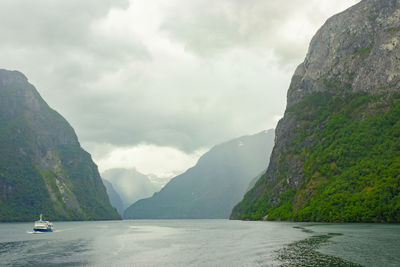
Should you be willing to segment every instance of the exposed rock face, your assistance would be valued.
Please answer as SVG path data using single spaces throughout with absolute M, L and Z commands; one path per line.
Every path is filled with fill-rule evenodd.
M 22 73 L 15 71 L 0 70 L 0 221 L 33 220 L 35 215 L 42 213 L 49 219 L 56 220 L 120 219 L 117 213 L 111 206 L 96 166 L 93 162 L 90 155 L 81 148 L 74 130 L 63 117 L 49 107 Z
M 298 103 L 306 96 L 321 91 L 345 94 L 351 92 L 364 91 L 370 93 L 379 93 L 399 90 L 400 84 L 399 60 L 400 56 L 400 17 L 399 0 L 365 0 L 342 13 L 334 16 L 328 20 L 312 39 L 309 50 L 305 60 L 297 69 L 293 77 L 288 94 L 288 106 Z
M 265 164 L 267 163 L 273 146 L 274 134 L 274 130 L 270 130 L 255 135 L 242 137 L 216 146 L 202 156 L 194 167 L 189 169 L 184 173 L 172 179 L 160 192 L 156 193 L 150 198 L 139 200 L 128 208 L 124 214 L 124 218 L 129 219 L 201 219 L 228 218 L 233 207 L 243 196 L 246 191 L 251 180 L 265 168 Z
M 275 219 L 296 219 L 294 215 L 304 204 L 312 198 L 312 192 L 304 193 L 304 188 L 317 187 L 319 181 L 312 185 L 308 181 L 312 178 L 304 174 L 308 160 L 307 156 L 311 155 L 317 144 L 323 141 L 318 139 L 319 134 L 325 131 L 331 116 L 344 110 L 344 103 L 357 93 L 362 93 L 369 96 L 389 95 L 400 92 L 400 0 L 364 0 L 345 11 L 330 18 L 312 39 L 307 55 L 303 63 L 298 66 L 293 77 L 287 96 L 288 103 L 284 118 L 279 123 L 277 127 L 275 144 L 268 170 L 242 202 L 234 209 L 231 218 L 236 219 L 260 219 L 270 213 L 272 209 L 285 205 L 290 206 L 287 217 L 276 214 Z M 373 100 L 363 108 L 352 110 L 355 120 L 363 120 L 384 111 L 389 111 L 395 104 L 391 106 L 385 97 L 378 100 Z M 318 106 L 317 97 L 313 103 L 310 99 L 317 94 L 322 94 L 325 98 L 334 98 L 341 99 L 342 106 L 338 105 L 338 110 L 333 111 L 334 107 L 322 109 Z M 282 203 L 282 196 L 289 191 L 294 204 Z M 249 212 L 251 206 L 264 206 L 256 211 Z M 318 121 L 318 116 L 326 116 L 325 120 Z M 376 107 L 386 104 L 386 109 Z M 332 135 L 340 128 L 331 130 Z M 323 177 L 323 180 L 328 180 L 332 177 Z M 298 150 L 298 154 L 294 152 L 294 146 Z M 303 104 L 304 110 L 298 110 Z M 319 109 L 319 115 L 313 111 Z M 318 220 L 313 217 L 309 220 Z M 304 112 L 301 117 L 299 113 Z M 358 112 L 358 117 L 354 116 Z

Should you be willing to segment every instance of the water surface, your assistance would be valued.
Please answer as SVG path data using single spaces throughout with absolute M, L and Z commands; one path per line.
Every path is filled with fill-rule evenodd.
M 248 222 L 221 220 L 139 220 L 134 221 L 68 222 L 55 222 L 55 232 L 36 234 L 32 232 L 33 223 L 8 223 L 0 224 L 0 264 L 15 266 L 176 266 L 328 266 L 400 266 L 400 225 L 348 224 L 313 224 L 270 222 Z

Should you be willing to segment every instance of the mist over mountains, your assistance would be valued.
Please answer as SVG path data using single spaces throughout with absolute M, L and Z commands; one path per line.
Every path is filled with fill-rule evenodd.
M 118 168 L 116 169 L 111 169 L 106 171 L 101 174 L 103 179 L 111 183 L 114 189 L 118 194 L 122 202 L 123 208 L 124 210 L 138 200 L 152 196 L 156 192 L 162 188 L 159 184 L 152 183 L 148 176 L 141 173 L 134 169 L 128 169 Z
M 255 177 L 263 170 L 268 163 L 269 158 L 274 142 L 274 130 L 269 130 L 254 135 L 241 137 L 216 146 L 202 156 L 194 167 L 189 169 L 184 173 L 172 179 L 161 191 L 154 194 L 151 198 L 139 200 L 127 209 L 124 214 L 124 218 L 129 219 L 194 219 L 217 218 L 228 218 L 232 208 L 243 196 L 248 188 L 251 181 Z
M 0 266 L 177 266 L 286 266 L 290 267 L 329 266 L 400 266 L 400 0 L 289 0 L 285 1 L 229 0 L 91 0 L 87 1 L 27 0 L 0 0 Z
M 27 78 L 18 71 L 0 70 L 0 221 L 30 220 L 39 212 L 45 212 L 52 220 L 89 220 L 120 219 L 116 211 L 128 218 L 182 219 L 205 218 L 227 218 L 233 206 L 232 219 L 253 220 L 335 221 L 353 222 L 400 222 L 399 166 L 400 70 L 400 2 L 396 0 L 363 0 L 354 6 L 328 19 L 312 40 L 304 62 L 297 67 L 290 84 L 284 117 L 278 123 L 275 140 L 273 130 L 238 138 L 214 147 L 200 158 L 195 166 L 174 178 L 161 189 L 165 180 L 130 169 L 108 169 L 117 166 L 136 166 L 144 172 L 169 177 L 177 174 L 197 160 L 202 147 L 242 131 L 258 131 L 281 117 L 278 108 L 264 113 L 271 106 L 280 105 L 278 94 L 266 100 L 268 90 L 259 90 L 276 78 L 281 84 L 282 78 L 271 70 L 263 76 L 264 57 L 259 55 L 268 34 L 258 40 L 256 53 L 238 52 L 235 44 L 219 56 L 216 48 L 212 54 L 202 53 L 197 45 L 205 40 L 199 32 L 191 31 L 169 36 L 184 46 L 168 47 L 178 53 L 161 56 L 163 62 L 154 67 L 150 49 L 144 58 L 138 56 L 135 67 L 113 72 L 105 61 L 103 72 L 96 74 L 94 68 L 90 78 L 83 74 L 83 67 L 73 67 L 55 80 L 55 72 L 63 67 L 36 68 L 36 60 L 28 60 L 39 77 L 49 76 L 44 92 L 61 102 L 73 120 L 77 121 L 84 141 L 98 153 L 103 173 L 104 185 L 90 154 L 83 150 L 74 129 L 59 113 L 50 108 Z M 7 41 L 7 34 L 17 37 L 12 26 L 3 36 L 3 48 L 13 55 L 21 56 L 19 51 L 37 52 L 29 46 L 16 47 Z M 122 25 L 108 14 L 101 22 L 87 24 L 90 29 L 103 31 L 109 25 Z M 183 60 L 170 77 L 162 71 L 170 60 L 179 58 Z M 231 5 L 238 14 L 247 14 L 246 19 L 259 25 L 250 9 L 243 13 L 245 5 Z M 222 59 L 221 64 L 213 60 L 215 67 L 203 68 L 209 57 Z M 216 36 L 223 35 L 229 27 L 210 27 L 206 28 L 214 28 Z M 225 75 L 236 72 L 225 67 L 230 65 L 240 66 L 240 75 Z M 251 68 L 243 58 L 255 57 L 258 63 Z M 293 51 L 291 43 L 283 40 L 284 48 Z M 259 29 L 244 29 L 252 32 L 251 36 L 259 36 Z M 46 51 L 47 41 L 35 44 Z M 195 26 L 184 19 L 179 24 L 191 27 Z M 164 31 L 172 33 L 171 24 L 165 24 Z M 230 25 L 236 25 L 234 17 L 227 16 Z M 220 10 L 226 16 L 224 6 L 216 5 Z M 99 49 L 97 53 L 115 57 Z M 156 155 L 161 155 L 156 165 L 153 161 Z M 165 48 L 161 45 L 152 51 L 160 51 Z M 99 105 L 87 105 L 96 99 Z M 128 124 L 126 117 L 135 114 Z M 215 88 L 221 88 L 221 92 L 212 93 Z M 64 47 L 64 41 L 61 37 L 58 41 Z M 233 35 L 239 34 L 234 26 Z M 106 7 L 100 14 L 107 14 Z M 98 106 L 102 112 L 94 112 Z M 55 87 L 57 80 L 61 89 Z M 94 53 L 89 58 L 98 58 Z

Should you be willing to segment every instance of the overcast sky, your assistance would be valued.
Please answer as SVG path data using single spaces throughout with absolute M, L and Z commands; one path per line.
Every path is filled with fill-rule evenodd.
M 0 68 L 22 71 L 36 87 L 48 104 L 62 114 L 76 130 L 81 143 L 92 155 L 101 171 L 115 167 L 134 168 L 146 174 L 169 177 L 180 173 L 195 163 L 200 155 L 213 145 L 247 134 L 251 134 L 274 127 L 285 110 L 287 89 L 296 66 L 303 61 L 311 38 L 319 27 L 332 15 L 358 2 L 357 0 L 289 0 L 283 1 L 265 0 L 36 0 L 0 0 Z

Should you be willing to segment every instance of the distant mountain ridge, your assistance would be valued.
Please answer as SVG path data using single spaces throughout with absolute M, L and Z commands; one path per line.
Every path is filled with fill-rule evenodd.
M 134 169 L 115 168 L 106 171 L 102 173 L 102 177 L 106 180 L 111 183 L 113 187 L 116 192 L 120 197 L 123 205 L 124 210 L 138 200 L 152 196 L 153 194 L 161 189 L 161 187 L 152 183 L 150 179 L 145 175 L 141 173 Z
M 246 191 L 251 180 L 263 170 L 268 162 L 274 141 L 274 130 L 268 130 L 255 135 L 241 137 L 216 146 L 202 156 L 196 165 L 188 170 L 184 173 L 172 179 L 160 192 L 156 193 L 150 198 L 137 201 L 125 211 L 124 218 L 129 219 L 185 219 L 228 218 L 232 208 L 242 197 Z
M 114 188 L 112 184 L 112 183 L 107 180 L 103 179 L 103 183 L 106 188 L 107 195 L 109 196 L 110 202 L 112 206 L 116 209 L 122 217 L 125 209 L 123 203 L 118 193 Z
M 111 206 L 107 195 L 96 166 L 88 153 L 81 148 L 74 130 L 62 116 L 48 106 L 36 90 L 22 73 L 16 71 L 0 70 L 0 214 L 0 221 L 32 221 L 38 214 L 43 213 L 49 220 L 96 220 L 121 219 L 116 210 Z

